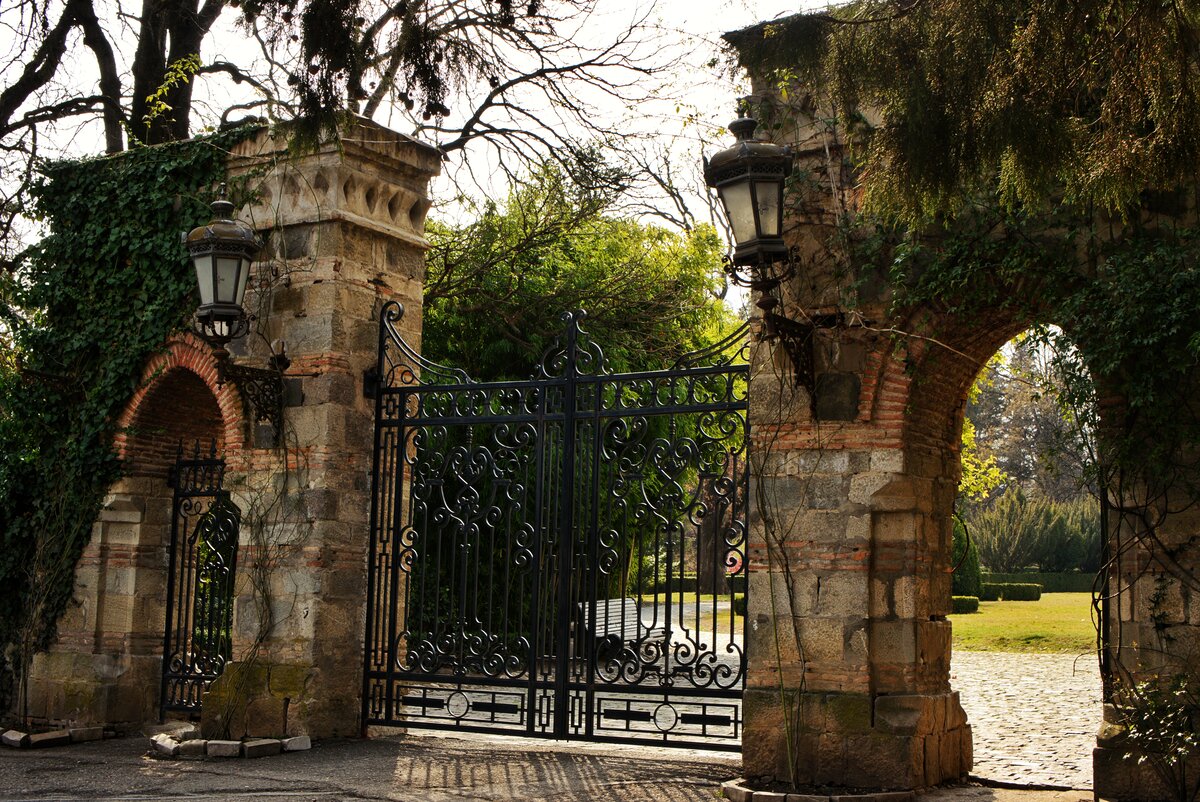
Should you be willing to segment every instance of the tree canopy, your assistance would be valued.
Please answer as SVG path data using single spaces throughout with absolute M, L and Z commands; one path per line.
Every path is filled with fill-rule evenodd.
M 487 203 L 470 224 L 431 224 L 423 340 L 426 357 L 463 368 L 475 379 L 529 378 L 543 352 L 562 331 L 561 313 L 582 308 L 589 314 L 584 326 L 604 349 L 610 370 L 662 368 L 684 353 L 711 344 L 731 332 L 737 321 L 717 296 L 724 247 L 714 229 L 704 225 L 684 234 L 610 215 L 616 195 L 596 191 L 594 180 L 582 181 L 553 164 L 544 164 L 512 190 L 503 204 Z

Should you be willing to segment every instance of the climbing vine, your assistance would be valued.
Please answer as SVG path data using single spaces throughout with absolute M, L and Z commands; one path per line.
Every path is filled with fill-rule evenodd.
M 45 238 L 22 254 L 0 297 L 0 332 L 11 357 L 0 362 L 0 710 L 10 704 L 14 680 L 35 653 L 49 644 L 72 593 L 75 565 L 88 539 L 105 493 L 121 470 L 112 446 L 119 414 L 130 398 L 146 358 L 186 325 L 187 313 L 195 305 L 193 279 L 179 233 L 209 219 L 212 190 L 223 175 L 229 148 L 249 133 L 241 128 L 199 140 L 138 149 L 109 159 L 47 163 L 36 186 L 34 215 L 48 229 Z

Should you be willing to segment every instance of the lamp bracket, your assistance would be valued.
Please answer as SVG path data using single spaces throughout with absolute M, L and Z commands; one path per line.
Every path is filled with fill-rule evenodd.
M 218 383 L 232 382 L 237 387 L 245 405 L 246 416 L 253 426 L 264 421 L 272 426 L 273 444 L 278 446 L 281 440 L 285 386 L 282 373 L 290 364 L 290 360 L 283 354 L 271 356 L 268 368 L 258 368 L 234 363 L 227 358 L 218 360 Z
M 811 403 L 815 406 L 817 377 L 815 355 L 816 331 L 829 330 L 861 325 L 861 321 L 853 322 L 845 313 L 840 312 L 808 315 L 802 320 L 797 320 L 777 314 L 772 311 L 766 311 L 763 316 L 763 328 L 767 333 L 761 338 L 777 341 L 787 354 L 792 364 L 796 383 L 808 391 Z
M 735 263 L 727 254 L 723 259 L 723 269 L 732 284 L 761 292 L 768 292 L 795 276 L 799 260 L 798 247 L 792 246 L 781 260 L 748 265 Z

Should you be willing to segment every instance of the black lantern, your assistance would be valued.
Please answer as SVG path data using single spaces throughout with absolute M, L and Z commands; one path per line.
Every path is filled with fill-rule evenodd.
M 783 261 L 788 258 L 788 248 L 782 237 L 784 183 L 792 168 L 792 154 L 790 149 L 753 138 L 758 123 L 752 118 L 739 118 L 729 125 L 729 129 L 738 139 L 733 146 L 705 160 L 704 173 L 707 186 L 716 188 L 731 227 L 735 243 L 732 261 L 735 266 L 757 266 Z
M 214 219 L 207 224 L 193 229 L 183 237 L 196 274 L 200 295 L 200 304 L 196 316 L 199 332 L 217 349 L 219 357 L 225 353 L 225 345 L 248 332 L 249 322 L 242 306 L 252 262 L 262 246 L 253 229 L 244 223 L 232 219 L 234 205 L 225 198 L 222 186 L 222 197 L 212 204 Z
M 272 352 L 267 370 L 232 362 L 225 345 L 249 332 L 250 320 L 243 306 L 251 265 L 262 246 L 253 229 L 245 223 L 233 219 L 234 205 L 225 198 L 225 188 L 222 184 L 220 198 L 212 204 L 213 221 L 197 227 L 182 236 L 195 271 L 200 297 L 196 318 L 198 332 L 215 350 L 219 383 L 231 382 L 238 386 L 242 398 L 249 410 L 247 421 L 256 425 L 262 423 L 269 425 L 271 443 L 280 443 L 285 390 L 283 375 L 290 362 L 282 348 L 278 354 Z

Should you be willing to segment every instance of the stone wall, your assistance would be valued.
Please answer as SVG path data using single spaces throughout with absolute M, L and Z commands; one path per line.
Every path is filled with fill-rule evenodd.
M 268 241 L 254 272 L 246 307 L 256 318 L 251 335 L 229 346 L 235 362 L 265 368 L 273 344 L 290 356 L 282 441 L 275 445 L 270 427 L 255 421 L 236 384 L 218 384 L 210 348 L 192 336 L 183 336 L 151 364 L 121 423 L 129 428 L 117 441 L 129 475 L 113 488 L 78 568 L 74 604 L 60 625 L 60 638 L 48 654 L 38 656 L 31 672 L 31 714 L 46 723 L 109 724 L 130 728 L 158 717 L 171 492 L 165 477 L 179 439 L 215 439 L 229 466 L 225 483 L 243 514 L 237 569 L 233 629 L 233 661 L 205 697 L 202 727 L 208 735 L 358 735 L 360 711 L 373 405 L 363 394 L 363 373 L 375 363 L 379 309 L 390 299 L 405 304 L 404 335 L 419 343 L 429 179 L 441 169 L 436 150 L 361 119 L 312 151 L 289 152 L 287 139 L 266 131 L 236 147 L 228 160 L 231 176 L 244 176 L 254 199 L 238 213 Z
M 799 384 L 781 345 L 759 344 L 751 396 L 757 510 L 752 521 L 749 666 L 744 761 L 746 774 L 812 783 L 875 788 L 921 788 L 965 777 L 972 764 L 971 729 L 950 681 L 951 514 L 959 475 L 958 448 L 967 389 L 994 351 L 1025 327 L 1025 322 L 1001 317 L 958 320 L 934 310 L 919 310 L 906 320 L 889 319 L 890 288 L 879 276 L 854 274 L 834 236 L 837 215 L 858 203 L 854 180 L 838 157 L 839 145 L 820 121 L 800 116 L 777 136 L 797 147 L 805 181 L 787 231 L 800 253 L 800 273 L 786 285 L 785 305 L 792 315 L 841 315 L 842 325 L 815 331 L 812 354 L 815 376 L 810 386 Z
M 949 680 L 951 515 L 960 471 L 959 444 L 967 390 L 992 353 L 1037 320 L 1000 309 L 959 317 L 932 303 L 896 315 L 889 274 L 854 262 L 837 231 L 839 220 L 852 219 L 862 200 L 860 184 L 842 150 L 842 134 L 819 115 L 802 87 L 793 87 L 771 137 L 798 150 L 798 172 L 786 234 L 799 251 L 799 274 L 784 284 L 784 308 L 793 319 L 840 319 L 839 325 L 815 330 L 812 352 L 815 380 L 798 386 L 790 360 L 780 345 L 759 344 L 751 390 L 757 508 L 752 521 L 749 670 L 744 760 L 746 774 L 825 784 L 897 788 L 925 787 L 964 776 L 972 766 L 971 730 Z M 1134 541 L 1129 533 L 1146 531 L 1146 520 L 1109 518 L 1109 546 L 1115 560 L 1104 608 L 1107 660 L 1113 674 L 1137 681 L 1193 669 L 1200 659 L 1200 599 L 1177 576 L 1193 575 L 1200 514 L 1195 511 L 1194 464 L 1150 511 L 1156 537 Z M 1094 756 L 1097 795 L 1124 800 L 1169 798 L 1173 796 L 1149 761 L 1141 765 L 1123 737 L 1119 711 L 1110 704 Z M 1103 426 L 1122 421 L 1121 398 L 1103 398 L 1104 376 L 1097 376 Z M 1025 283 L 1002 291 L 1031 300 L 1025 315 L 1039 314 L 1035 287 Z M 1179 225 L 1181 220 L 1147 212 L 1141 226 Z M 1147 495 L 1141 487 L 1110 490 L 1130 498 Z M 735 46 L 753 47 L 753 35 L 737 34 Z

